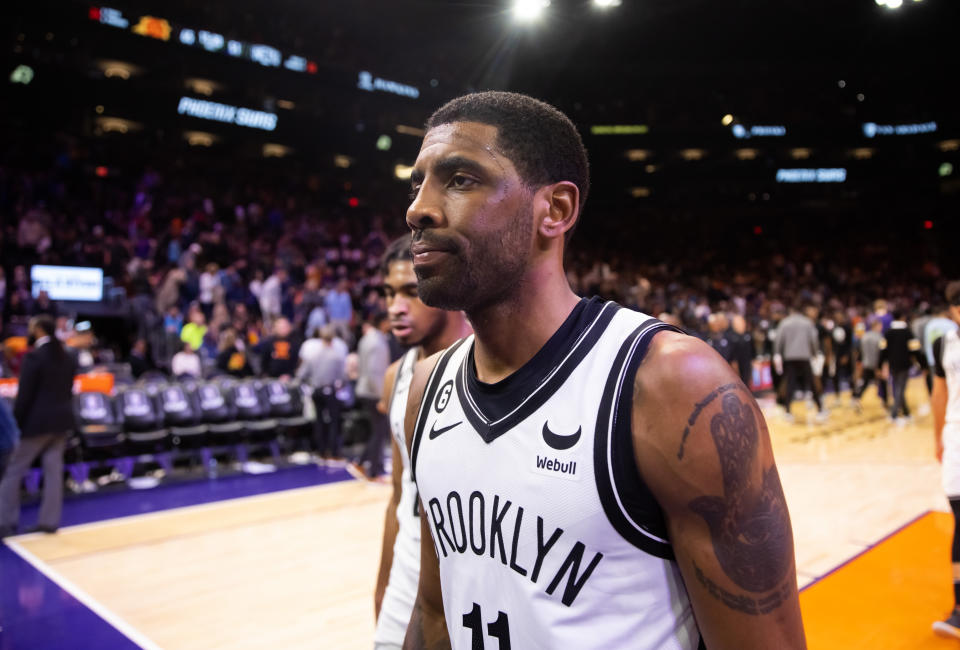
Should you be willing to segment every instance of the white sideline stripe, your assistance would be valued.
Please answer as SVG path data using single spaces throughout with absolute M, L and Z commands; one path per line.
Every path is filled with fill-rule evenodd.
M 119 616 L 104 606 L 68 579 L 24 548 L 17 542 L 9 539 L 4 542 L 9 547 L 23 559 L 73 597 L 122 634 L 145 650 L 162 650 L 162 648 Z
M 167 516 L 178 513 L 209 510 L 226 505 L 245 501 L 251 503 L 270 500 L 294 493 L 333 487 L 340 483 L 351 480 L 347 478 L 320 485 L 306 486 L 266 493 L 218 500 L 205 503 L 166 509 L 112 518 L 60 528 L 60 532 L 73 532 L 99 528 L 112 525 L 119 525 L 135 521 L 147 520 Z M 29 540 L 47 535 L 43 533 L 32 533 L 16 536 L 16 539 Z

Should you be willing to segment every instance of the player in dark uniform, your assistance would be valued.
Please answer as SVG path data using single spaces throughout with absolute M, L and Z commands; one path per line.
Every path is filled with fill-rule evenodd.
M 523 95 L 490 91 L 455 99 L 432 115 L 411 178 L 413 196 L 407 215 L 421 299 L 430 306 L 465 310 L 476 334 L 418 364 L 411 386 L 406 428 L 423 517 L 420 585 L 404 648 L 597 648 L 804 648 L 805 644 L 798 602 L 791 526 L 764 420 L 754 400 L 730 366 L 707 345 L 646 316 L 597 299 L 581 301 L 570 289 L 563 269 L 564 245 L 580 216 L 589 185 L 585 150 L 571 122 L 555 108 Z

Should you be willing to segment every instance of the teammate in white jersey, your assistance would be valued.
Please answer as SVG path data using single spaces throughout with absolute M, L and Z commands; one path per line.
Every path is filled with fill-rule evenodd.
M 954 330 L 948 332 L 933 342 L 934 376 L 931 403 L 936 439 L 937 458 L 942 464 L 942 483 L 954 516 L 954 529 L 952 549 L 952 557 L 954 597 L 954 608 L 948 618 L 934 623 L 932 628 L 940 635 L 960 639 L 960 335 Z M 950 318 L 960 324 L 960 280 L 947 285 L 946 294 Z
M 415 362 L 445 348 L 470 332 L 462 312 L 449 312 L 425 306 L 418 298 L 416 276 L 413 269 L 410 236 L 406 235 L 392 242 L 384 254 L 381 265 L 390 326 L 398 341 L 411 348 L 404 356 L 389 367 L 385 376 L 383 406 L 388 413 L 392 436 L 393 463 L 392 468 L 393 494 L 386 511 L 382 553 L 375 595 L 375 611 L 377 622 L 374 643 L 376 650 L 400 650 L 417 591 L 420 560 L 420 537 L 419 504 L 415 486 L 412 482 L 403 429 L 408 391 Z
M 418 594 L 404 648 L 506 649 L 733 648 L 793 649 L 806 647 L 798 603 L 791 526 L 763 418 L 752 396 L 731 368 L 707 345 L 646 316 L 598 300 L 580 300 L 570 289 L 562 266 L 566 240 L 578 221 L 589 186 L 586 152 L 572 122 L 553 107 L 523 95 L 488 91 L 455 99 L 432 115 L 411 178 L 413 194 L 407 216 L 421 301 L 431 306 L 464 310 L 476 334 L 417 365 L 410 392 L 406 425 L 413 474 L 421 497 L 422 551 Z

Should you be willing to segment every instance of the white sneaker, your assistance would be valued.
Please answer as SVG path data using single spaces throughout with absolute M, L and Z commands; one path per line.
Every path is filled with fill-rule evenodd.
M 815 417 L 815 422 L 819 424 L 826 422 L 829 418 L 830 414 L 828 410 L 824 410 L 817 413 Z

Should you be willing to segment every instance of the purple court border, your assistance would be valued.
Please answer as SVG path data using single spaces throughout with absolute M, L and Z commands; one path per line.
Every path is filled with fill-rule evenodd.
M 822 581 L 861 557 L 878 546 L 911 526 L 935 511 L 928 509 L 902 525 L 880 539 L 876 541 L 824 574 L 818 577 L 805 586 L 800 591 L 801 593 L 806 590 Z
M 0 543 L 0 650 L 69 648 L 73 650 L 124 650 L 140 648 L 137 644 L 5 544 Z M 308 465 L 281 469 L 273 473 L 256 475 L 237 475 L 164 484 L 150 490 L 125 490 L 76 495 L 65 499 L 62 525 L 69 526 L 135 515 L 332 483 L 352 479 L 345 470 Z M 23 508 L 22 526 L 30 526 L 36 520 L 37 504 Z

